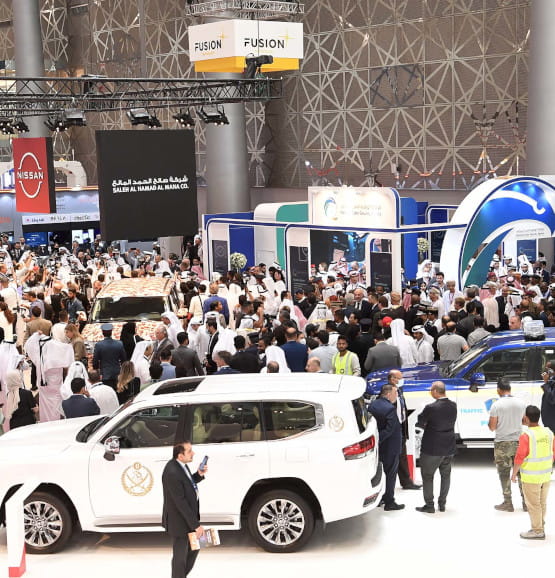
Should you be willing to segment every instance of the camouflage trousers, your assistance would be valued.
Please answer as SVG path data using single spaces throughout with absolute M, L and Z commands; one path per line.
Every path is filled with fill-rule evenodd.
M 494 443 L 494 459 L 501 485 L 505 504 L 506 503 L 512 503 L 511 480 L 511 474 L 518 445 L 518 441 L 503 441 Z M 522 498 L 522 490 L 520 476 L 518 475 L 518 481 L 520 492 Z

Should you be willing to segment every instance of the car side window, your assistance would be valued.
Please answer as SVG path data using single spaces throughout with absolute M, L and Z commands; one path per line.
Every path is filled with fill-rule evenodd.
M 541 374 L 546 367 L 549 362 L 551 367 L 555 372 L 555 347 L 546 347 L 542 348 L 541 355 L 541 361 L 536 379 L 541 380 Z
M 200 404 L 193 407 L 192 444 L 199 444 L 233 442 L 259 441 L 263 439 L 258 404 L 251 402 L 236 402 L 232 403 L 212 404 Z
M 506 349 L 504 350 L 498 350 L 487 356 L 471 373 L 478 372 L 484 373 L 487 382 L 496 382 L 499 377 L 506 377 L 513 381 L 526 381 L 528 373 L 527 353 L 527 349 Z
M 295 435 L 312 428 L 317 425 L 317 418 L 315 406 L 304 402 L 286 401 L 269 401 L 263 403 L 263 411 L 265 424 L 266 436 L 268 440 L 272 440 L 281 439 Z
M 121 422 L 109 435 L 116 436 L 120 439 L 120 448 L 129 448 L 174 446 L 181 410 L 181 406 L 163 406 L 143 409 L 130 415 Z

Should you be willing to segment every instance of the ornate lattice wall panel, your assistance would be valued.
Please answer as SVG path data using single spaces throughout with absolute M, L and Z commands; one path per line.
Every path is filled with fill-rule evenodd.
M 378 182 L 409 187 L 466 188 L 491 174 L 512 174 L 525 171 L 525 157 L 529 19 L 530 0 L 316 0 L 305 3 L 305 58 L 300 72 L 285 73 L 283 101 L 247 107 L 247 134 L 252 184 L 300 188 L 315 182 L 345 182 L 365 185 L 376 172 Z M 187 20 L 183 14 L 184 0 L 97 0 L 77 3 L 72 0 L 41 0 L 46 66 L 116 76 L 194 76 L 187 54 Z M 91 115 L 88 128 L 71 132 L 71 143 L 94 180 L 94 128 L 128 126 L 124 115 Z M 11 0 L 0 0 L 0 58 L 13 58 L 13 32 L 11 26 Z M 197 164 L 202 175 L 205 164 L 204 128 L 197 125 Z M 160 116 L 172 123 L 168 110 Z

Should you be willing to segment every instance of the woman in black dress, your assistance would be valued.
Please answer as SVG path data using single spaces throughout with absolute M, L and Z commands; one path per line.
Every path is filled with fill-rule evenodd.
M 128 400 L 132 398 L 140 392 L 140 381 L 139 377 L 135 377 L 134 363 L 130 361 L 122 362 L 120 373 L 118 379 L 116 391 L 120 405 L 124 403 Z
M 35 398 L 31 391 L 25 389 L 20 371 L 16 370 L 11 370 L 7 372 L 6 381 L 8 391 L 7 396 L 5 417 L 10 429 L 33 424 L 36 422 L 36 415 L 38 408 Z
M 130 360 L 133 354 L 134 348 L 137 343 L 143 340 L 140 336 L 136 334 L 136 324 L 133 320 L 124 324 L 120 336 L 120 340 L 124 347 L 128 360 Z

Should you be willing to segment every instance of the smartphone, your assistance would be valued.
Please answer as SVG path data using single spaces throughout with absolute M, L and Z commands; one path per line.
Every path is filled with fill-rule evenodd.
M 209 459 L 207 455 L 205 455 L 201 462 L 199 466 L 199 469 L 202 470 L 207 466 L 208 459 Z

